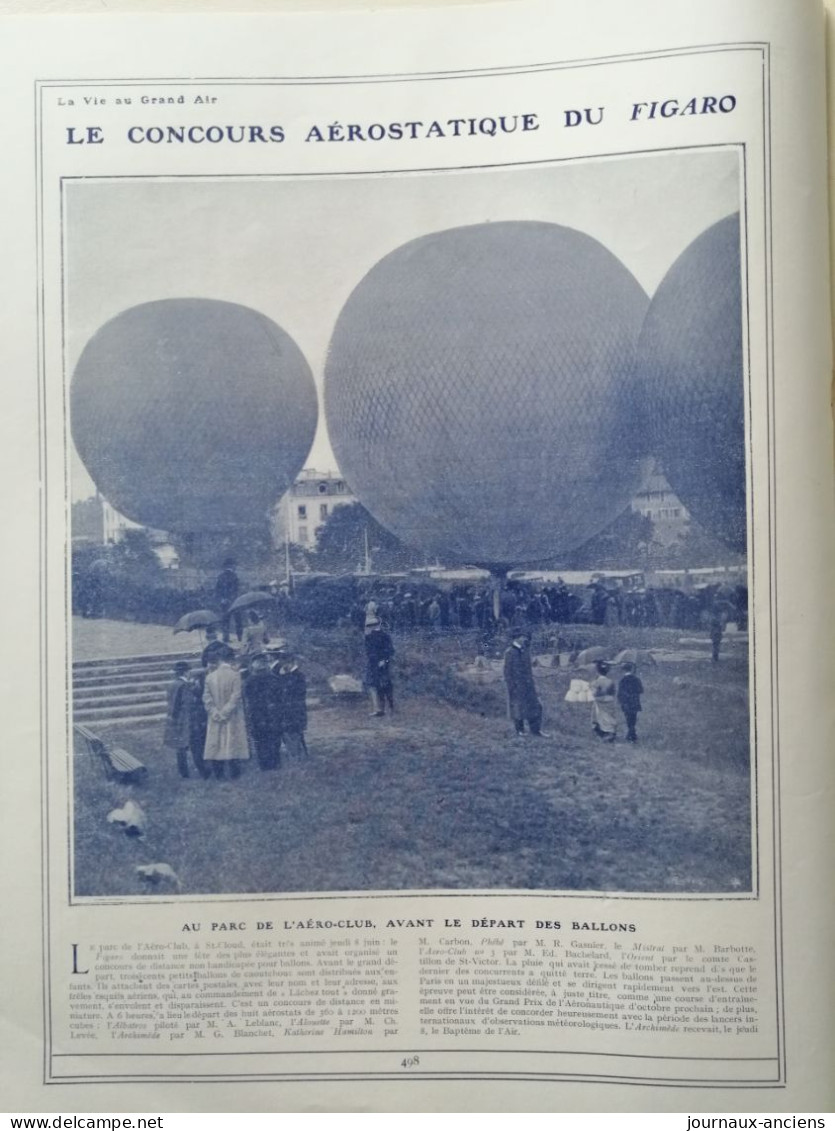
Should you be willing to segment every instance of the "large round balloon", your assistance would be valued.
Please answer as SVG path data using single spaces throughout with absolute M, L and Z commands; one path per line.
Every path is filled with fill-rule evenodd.
M 744 552 L 746 543 L 745 444 L 739 215 L 735 214 L 710 227 L 688 246 L 666 274 L 652 300 L 639 343 L 639 370 L 645 382 L 653 447 L 671 487 L 699 523 L 731 547 Z
M 583 543 L 614 520 L 640 486 L 646 469 L 638 404 L 631 390 L 635 345 L 649 301 L 637 281 L 614 255 L 587 234 L 554 224 L 522 221 L 475 225 L 433 233 L 403 245 L 377 263 L 349 296 L 335 327 L 326 364 L 325 401 L 330 436 L 343 475 L 375 518 L 406 542 L 437 554 L 492 566 L 541 561 Z
M 317 422 L 317 396 L 308 364 L 290 335 L 263 315 L 242 305 L 204 299 L 167 299 L 132 307 L 106 323 L 88 342 L 74 372 L 71 389 L 72 435 L 80 456 L 101 493 L 119 511 L 138 523 L 176 532 L 206 532 L 263 524 L 270 508 L 295 479 L 310 450 Z

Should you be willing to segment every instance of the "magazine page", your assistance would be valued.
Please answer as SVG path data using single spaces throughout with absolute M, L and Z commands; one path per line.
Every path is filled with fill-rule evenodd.
M 822 11 L 814 5 L 597 5 L 580 19 L 568 5 L 523 3 L 369 12 L 6 18 L 2 34 L 3 134 L 8 181 L 2 314 L 6 406 L 10 742 L 5 795 L 4 1084 L 14 1110 L 497 1110 L 824 1111 L 831 1103 L 831 910 L 820 898 L 831 858 L 832 460 Z

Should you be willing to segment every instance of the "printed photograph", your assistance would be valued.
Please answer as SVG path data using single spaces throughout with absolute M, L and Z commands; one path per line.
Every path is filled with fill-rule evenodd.
M 72 899 L 291 893 L 487 891 L 743 896 L 752 894 L 752 721 L 749 697 L 746 307 L 741 154 L 731 146 L 512 168 L 338 177 L 86 179 L 64 182 L 63 211 L 71 741 Z

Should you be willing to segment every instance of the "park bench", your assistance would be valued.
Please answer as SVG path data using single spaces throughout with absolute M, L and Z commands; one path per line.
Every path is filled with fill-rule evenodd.
M 92 756 L 99 758 L 103 766 L 106 778 L 111 781 L 140 783 L 148 776 L 147 768 L 141 761 L 124 749 L 105 740 L 83 724 L 75 723 L 74 728 L 75 733 L 86 742 L 88 750 Z

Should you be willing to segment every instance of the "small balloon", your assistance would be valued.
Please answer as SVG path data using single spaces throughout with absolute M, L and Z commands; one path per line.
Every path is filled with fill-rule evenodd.
M 298 475 L 310 450 L 317 422 L 317 396 L 308 363 L 289 334 L 265 316 L 242 305 L 200 298 L 166 299 L 132 307 L 107 322 L 85 346 L 72 377 L 70 405 L 72 434 L 78 453 L 102 495 L 120 512 L 138 523 L 174 532 L 211 532 L 264 524 L 269 511 Z

